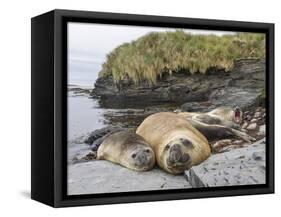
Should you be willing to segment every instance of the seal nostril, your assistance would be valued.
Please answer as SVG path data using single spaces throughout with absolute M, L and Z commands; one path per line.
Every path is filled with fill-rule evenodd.
M 165 148 L 165 150 L 168 150 L 170 147 L 170 145 L 166 145 Z
M 175 155 L 175 159 L 176 161 L 180 161 L 181 157 L 181 153 L 180 152 L 176 152 Z
M 180 161 L 184 163 L 185 162 L 187 162 L 190 158 L 190 156 L 188 154 L 184 153 L 181 157 Z
M 180 145 L 178 144 L 173 145 L 170 149 L 170 151 L 174 151 L 178 152 L 181 151 Z
M 182 154 L 183 154 L 179 145 L 177 144 L 176 144 L 172 146 L 169 151 L 170 155 L 169 153 L 169 160 L 171 163 L 175 163 L 180 161 Z

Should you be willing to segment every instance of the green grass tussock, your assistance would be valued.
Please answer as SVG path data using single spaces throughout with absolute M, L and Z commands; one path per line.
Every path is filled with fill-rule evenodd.
M 158 78 L 160 78 L 167 73 L 171 74 L 180 71 L 184 71 L 192 73 L 205 73 L 207 69 L 213 67 L 225 69 L 227 71 L 232 67 L 235 60 L 243 58 L 264 58 L 265 54 L 265 34 L 241 33 L 218 36 L 216 35 L 193 35 L 180 30 L 171 32 L 152 32 L 139 38 L 134 41 L 120 45 L 107 55 L 106 61 L 103 65 L 99 75 L 104 77 L 113 76 L 113 80 L 117 82 L 126 78 L 132 79 L 134 83 L 138 83 L 143 80 L 147 81 L 152 85 L 156 83 Z

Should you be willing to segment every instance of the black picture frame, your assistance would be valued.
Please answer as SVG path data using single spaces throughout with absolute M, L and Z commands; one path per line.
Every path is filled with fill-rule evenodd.
M 274 193 L 274 23 L 263 23 L 201 19 L 157 16 L 79 11 L 63 10 L 54 10 L 33 18 L 31 22 L 31 38 L 32 104 L 32 136 L 31 153 L 32 157 L 31 166 L 31 198 L 54 207 L 61 207 L 121 203 L 183 199 L 230 196 L 260 194 Z M 100 194 L 94 195 L 77 195 L 67 196 L 66 191 L 66 161 L 66 149 L 67 91 L 67 66 L 66 62 L 67 36 L 66 25 L 69 21 L 76 22 L 115 24 L 141 26 L 150 26 L 184 28 L 207 30 L 217 30 L 247 32 L 257 32 L 266 34 L 266 110 L 267 114 L 266 131 L 266 139 L 267 143 L 266 150 L 266 184 L 261 185 L 204 188 L 157 191 Z

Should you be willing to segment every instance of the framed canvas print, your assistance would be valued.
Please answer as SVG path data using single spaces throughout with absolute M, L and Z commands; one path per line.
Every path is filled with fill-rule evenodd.
M 249 22 L 198 19 L 64 10 L 55 10 L 32 19 L 32 184 L 31 198 L 55 207 L 195 198 L 274 193 L 274 24 Z

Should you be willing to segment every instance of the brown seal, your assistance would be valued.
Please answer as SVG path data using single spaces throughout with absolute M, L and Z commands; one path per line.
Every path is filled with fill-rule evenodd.
M 152 169 L 155 164 L 155 155 L 153 150 L 147 142 L 140 136 L 134 133 L 126 131 L 119 131 L 108 136 L 102 143 L 99 147 L 97 153 L 97 159 L 103 160 L 107 160 L 121 165 L 130 169 L 137 171 L 146 171 Z
M 159 112 L 151 115 L 144 120 L 137 129 L 136 133 L 141 136 L 152 146 L 155 153 L 158 166 L 168 172 L 174 174 L 179 174 L 195 165 L 199 164 L 210 156 L 211 152 L 211 149 L 206 138 L 182 117 L 174 113 L 168 112 Z

